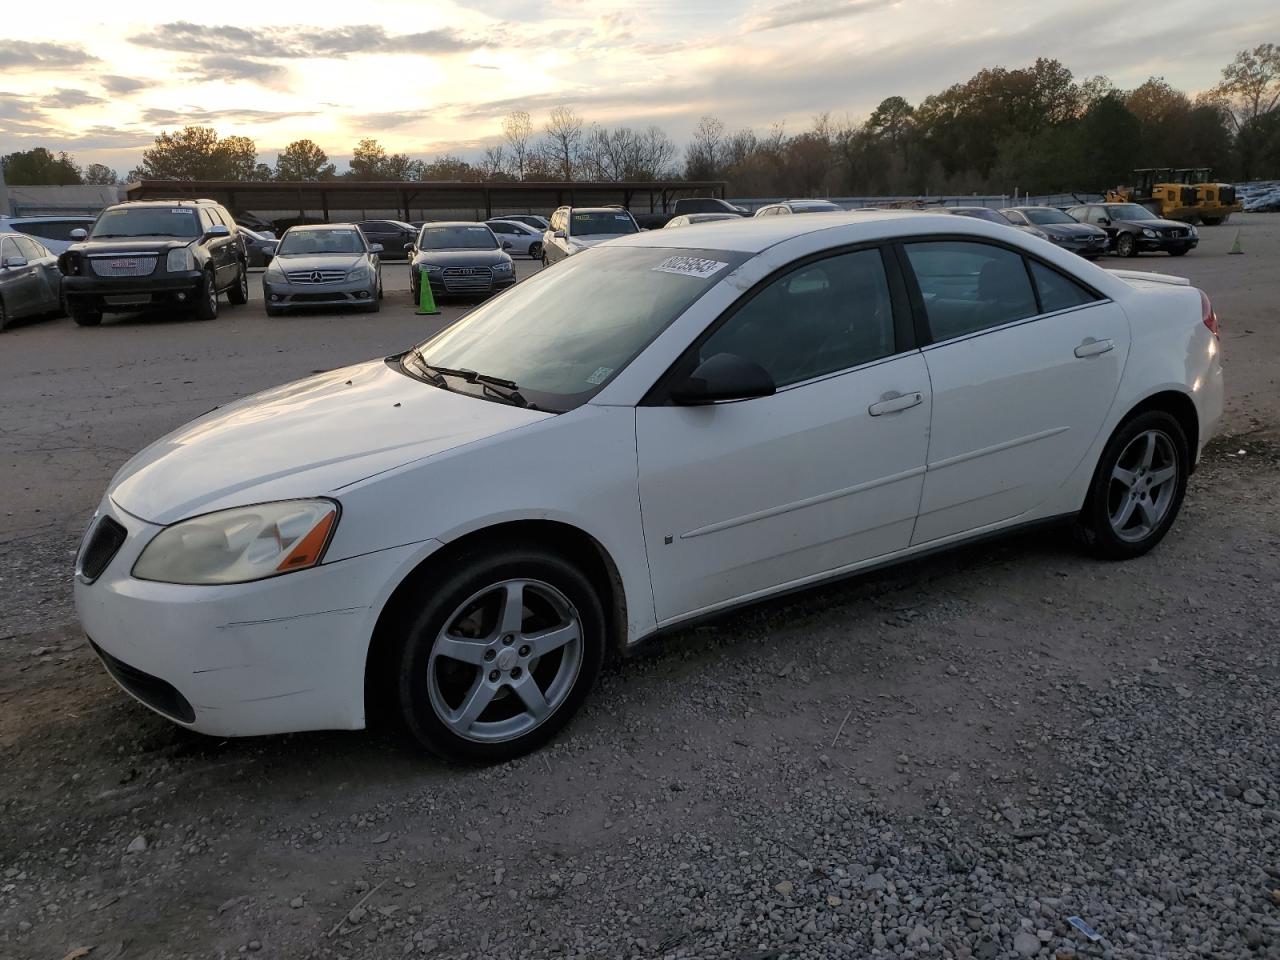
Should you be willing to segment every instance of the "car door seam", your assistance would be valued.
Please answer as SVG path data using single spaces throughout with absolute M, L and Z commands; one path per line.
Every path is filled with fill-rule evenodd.
M 995 453 L 1058 435 L 1069 430 L 1071 425 L 1063 425 L 1008 440 L 992 445 L 942 459 L 928 464 L 928 471 L 937 470 Z
M 680 540 L 691 539 L 780 515 L 834 500 L 921 475 L 926 471 L 926 466 L 922 465 L 894 474 L 877 478 L 847 487 L 732 518 L 708 524 L 680 534 Z

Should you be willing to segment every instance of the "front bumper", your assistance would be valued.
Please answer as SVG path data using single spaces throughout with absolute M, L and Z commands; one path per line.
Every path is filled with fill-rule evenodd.
M 1064 238 L 1050 237 L 1051 242 L 1062 249 L 1087 257 L 1101 257 L 1107 253 L 1108 239 L 1105 235 L 1096 237 Z
M 98 515 L 108 514 L 127 529 L 127 539 L 95 582 L 76 579 L 74 591 L 78 618 L 110 673 L 124 689 L 149 708 L 190 729 L 217 736 L 246 736 L 321 729 L 357 729 L 365 726 L 364 671 L 368 647 L 379 612 L 394 586 L 430 551 L 426 544 L 405 545 L 249 584 L 201 587 L 137 581 L 129 575 L 139 553 L 162 527 L 139 520 L 104 500 Z
M 486 275 L 455 276 L 446 276 L 440 273 L 426 273 L 433 297 L 456 297 L 487 296 L 513 286 L 516 282 L 514 271 L 504 273 L 490 272 Z M 411 287 L 418 289 L 424 272 L 418 269 L 416 277 L 411 280 Z
M 1145 252 L 1163 252 L 1171 250 L 1192 250 L 1198 245 L 1198 237 L 1159 237 L 1151 238 L 1139 236 L 1137 242 L 1138 250 Z
M 197 270 L 174 274 L 153 274 L 149 276 L 109 278 L 79 275 L 63 276 L 62 289 L 69 302 L 105 311 L 134 311 L 148 307 L 186 305 L 195 303 L 205 276 Z
M 268 305 L 278 308 L 288 308 L 359 305 L 374 302 L 377 296 L 377 280 L 341 281 L 331 283 L 297 284 L 285 280 L 271 281 L 264 278 L 263 284 L 264 298 Z

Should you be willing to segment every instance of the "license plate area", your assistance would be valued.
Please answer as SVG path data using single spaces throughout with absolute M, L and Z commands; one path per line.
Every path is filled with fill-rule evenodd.
M 103 298 L 105 302 L 110 305 L 120 306 L 139 305 L 148 304 L 152 302 L 152 298 L 151 294 L 141 293 L 139 294 L 107 295 Z

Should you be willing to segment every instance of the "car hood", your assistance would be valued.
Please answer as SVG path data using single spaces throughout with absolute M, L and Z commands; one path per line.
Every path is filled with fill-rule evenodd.
M 333 254 L 313 255 L 276 255 L 272 265 L 289 272 L 315 270 L 351 270 L 363 263 L 365 259 L 365 254 Z
M 149 237 L 134 237 L 132 238 L 110 238 L 82 241 L 72 244 L 68 250 L 88 254 L 118 253 L 122 255 L 137 254 L 154 254 L 191 245 L 197 238 Z
M 445 267 L 460 266 L 490 266 L 511 259 L 506 253 L 500 250 L 433 250 L 418 251 L 413 260 L 414 265 L 429 264 Z
M 1183 229 L 1189 229 L 1189 224 L 1165 219 L 1155 219 L 1151 220 L 1114 220 L 1112 225 L 1120 225 L 1128 227 L 1145 228 L 1163 231 L 1174 228 Z
M 209 412 L 144 449 L 119 469 L 108 491 L 113 503 L 129 513 L 151 523 L 164 524 L 219 509 L 274 500 L 325 495 L 370 476 L 552 416 L 547 414 L 444 390 L 404 375 L 388 361 L 375 360 L 283 385 Z
M 1052 237 L 1065 238 L 1078 238 L 1101 235 L 1105 237 L 1105 231 L 1098 227 L 1086 224 L 1070 224 L 1055 223 L 1035 225 L 1037 229 Z
M 622 237 L 635 235 L 635 231 L 610 234 L 592 234 L 585 237 L 575 237 L 571 238 L 574 245 L 581 247 L 589 247 Z

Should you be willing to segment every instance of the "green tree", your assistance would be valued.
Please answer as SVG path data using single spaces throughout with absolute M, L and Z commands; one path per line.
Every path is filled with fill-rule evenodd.
M 1280 100 L 1280 48 L 1271 43 L 1264 43 L 1250 50 L 1240 51 L 1229 65 L 1222 70 L 1222 79 L 1213 92 L 1217 99 L 1228 111 L 1235 129 L 1238 133 L 1249 123 L 1275 110 Z
M 300 139 L 289 144 L 277 156 L 275 172 L 275 179 L 285 181 L 314 181 L 332 179 L 336 171 L 335 165 L 329 162 L 327 155 L 318 145 L 309 139 Z
M 351 161 L 349 174 L 352 178 L 360 180 L 378 180 L 385 179 L 384 170 L 387 155 L 385 150 L 376 139 L 366 138 L 360 141 L 354 149 Z
M 71 156 L 64 152 L 55 154 L 43 147 L 37 147 L 30 150 L 11 153 L 0 159 L 6 183 L 13 185 L 75 185 L 83 182 L 80 170 Z
M 190 126 L 173 133 L 163 132 L 156 137 L 154 146 L 143 152 L 143 160 L 140 171 L 146 179 L 173 180 L 253 180 L 259 175 L 255 143 L 247 137 L 235 136 L 220 139 L 214 128 Z
M 83 180 L 86 184 L 109 185 L 119 184 L 119 179 L 115 170 L 101 163 L 93 163 L 86 167 L 83 174 Z
M 1138 165 L 1141 130 L 1140 120 L 1128 109 L 1121 95 L 1111 94 L 1096 102 L 1081 119 L 1079 127 L 1079 141 L 1081 148 L 1079 188 L 1100 191 L 1129 182 L 1132 169 Z

